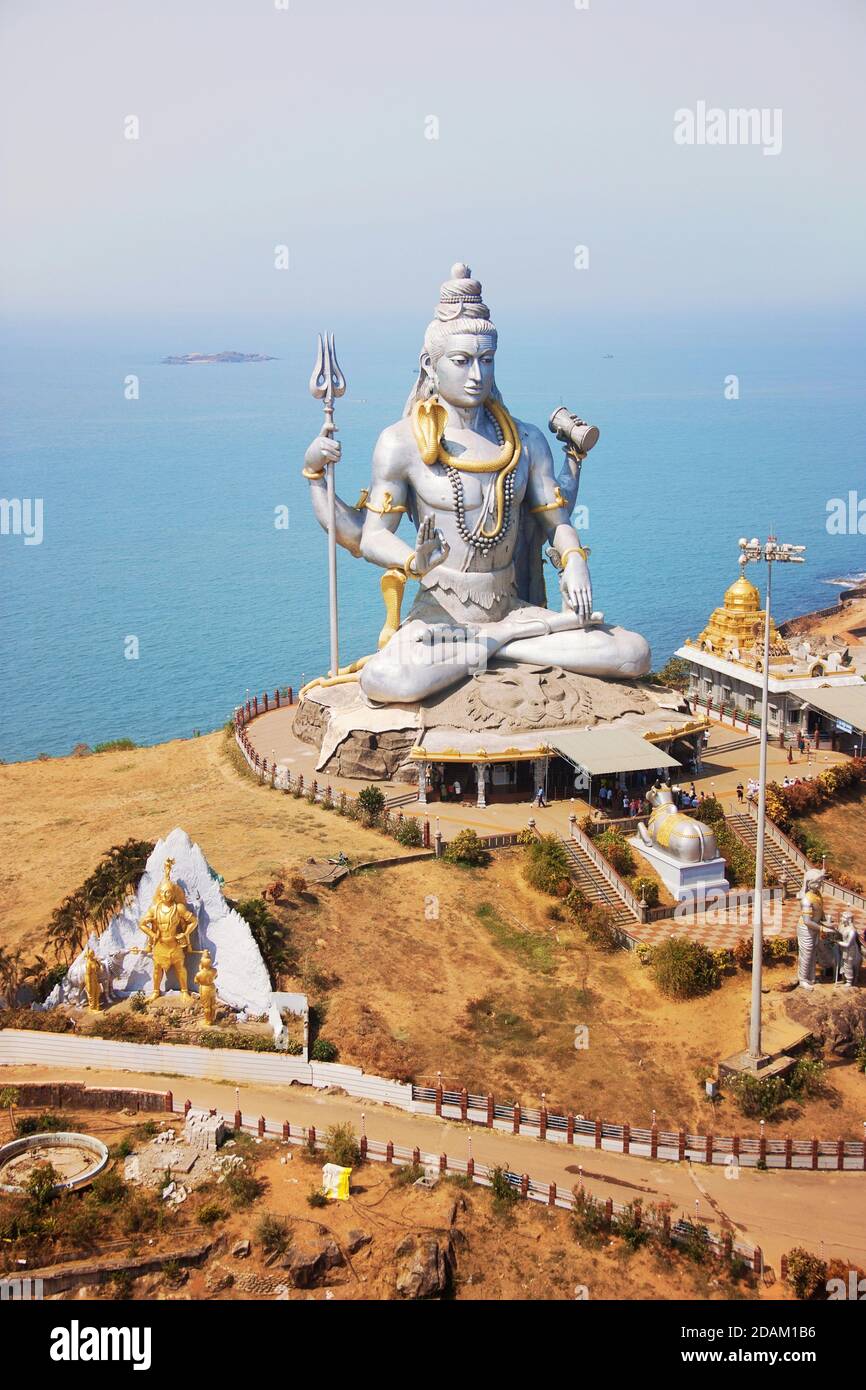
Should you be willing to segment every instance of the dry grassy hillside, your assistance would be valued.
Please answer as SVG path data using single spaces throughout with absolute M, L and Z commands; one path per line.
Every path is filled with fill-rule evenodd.
M 544 1090 L 549 1106 L 646 1125 L 655 1107 L 660 1124 L 724 1133 L 755 1130 L 724 1101 L 714 1114 L 695 1077 L 695 1070 L 743 1047 L 749 977 L 738 973 L 706 998 L 680 1004 L 663 1000 L 634 955 L 602 955 L 564 922 L 555 919 L 556 905 L 524 884 L 517 850 L 499 854 L 483 869 L 465 870 L 430 861 L 368 871 L 284 903 L 275 911 L 288 928 L 301 964 L 295 983 L 307 991 L 321 1013 L 320 1034 L 336 1043 L 341 1059 L 375 1072 L 434 1083 L 440 1070 L 446 1082 L 535 1106 Z M 0 945 L 40 949 L 50 912 L 91 871 L 104 849 L 131 836 L 154 839 L 180 824 L 200 843 L 234 898 L 256 895 L 270 879 L 340 850 L 363 858 L 397 853 L 396 843 L 329 812 L 262 787 L 238 771 L 223 733 L 146 749 L 0 767 Z M 861 1133 L 865 1079 L 851 1065 L 828 1065 L 831 1094 L 768 1125 L 768 1132 L 829 1136 Z M 784 996 L 771 988 L 791 974 L 784 966 L 767 973 L 766 1018 L 782 1013 Z M 575 1028 L 589 1028 L 589 1048 L 575 1050 Z
M 139 749 L 0 766 L 0 946 L 24 945 L 31 950 L 40 949 L 51 910 L 83 881 L 106 849 L 131 837 L 156 841 L 179 825 L 200 844 L 211 864 L 226 878 L 225 893 L 237 899 L 258 892 L 280 866 L 301 865 L 308 856 L 327 857 L 340 851 L 360 856 L 400 853 L 398 845 L 345 819 L 324 813 L 259 784 L 238 770 L 233 747 L 219 731 L 206 736 Z

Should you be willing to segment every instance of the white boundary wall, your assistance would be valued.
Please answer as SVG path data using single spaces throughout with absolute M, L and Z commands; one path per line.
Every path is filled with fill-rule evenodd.
M 413 1108 L 412 1086 L 365 1074 L 361 1069 L 336 1063 L 305 1062 L 294 1056 L 168 1044 L 143 1044 L 23 1030 L 0 1030 L 0 1064 L 93 1068 L 267 1085 L 288 1085 L 296 1083 L 319 1088 L 338 1086 L 351 1095 L 409 1110 Z

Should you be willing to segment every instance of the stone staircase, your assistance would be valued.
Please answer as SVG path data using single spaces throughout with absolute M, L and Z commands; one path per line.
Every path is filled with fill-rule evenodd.
M 743 735 L 742 737 L 733 739 L 727 742 L 713 745 L 704 750 L 704 761 L 711 761 L 713 756 L 721 752 L 726 753 L 748 747 L 757 746 L 760 740 L 758 735 Z
M 788 881 L 789 891 L 796 891 L 802 882 L 803 870 L 793 858 L 767 834 L 765 840 L 764 859 L 766 872 L 778 878 L 784 873 Z M 757 823 L 749 813 L 735 813 L 726 817 L 727 824 L 753 854 L 757 849 Z
M 569 839 L 561 837 L 562 843 L 570 862 L 570 875 L 578 889 L 591 901 L 609 911 L 617 926 L 627 931 L 635 925 L 636 918 L 631 910 L 604 877 L 580 845 Z

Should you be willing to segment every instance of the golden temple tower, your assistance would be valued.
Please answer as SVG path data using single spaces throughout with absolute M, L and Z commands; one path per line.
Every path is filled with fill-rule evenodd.
M 724 659 L 743 660 L 749 656 L 760 655 L 763 637 L 763 607 L 758 589 L 742 574 L 726 590 L 722 606 L 714 609 L 706 626 L 696 639 L 689 639 L 686 644 L 712 653 Z M 789 656 L 789 650 L 771 617 L 770 640 L 771 657 Z

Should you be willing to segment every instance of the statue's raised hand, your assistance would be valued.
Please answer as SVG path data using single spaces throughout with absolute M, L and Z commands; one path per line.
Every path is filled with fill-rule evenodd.
M 582 622 L 588 623 L 592 613 L 592 587 L 586 559 L 580 553 L 574 552 L 568 558 L 560 579 L 560 588 L 566 603 Z
M 441 531 L 435 527 L 435 518 L 431 515 L 424 519 L 418 529 L 412 569 L 420 577 L 446 560 L 450 552 L 450 548 Z
M 326 464 L 339 462 L 341 455 L 341 443 L 329 435 L 318 435 L 311 442 L 306 452 L 304 462 L 308 473 L 322 473 Z

